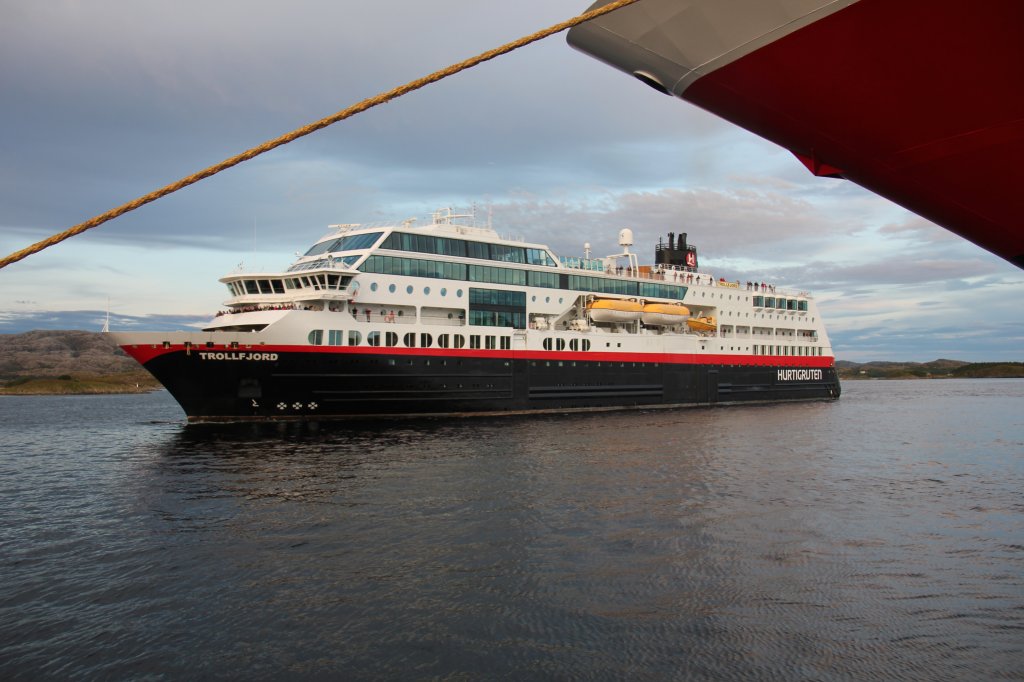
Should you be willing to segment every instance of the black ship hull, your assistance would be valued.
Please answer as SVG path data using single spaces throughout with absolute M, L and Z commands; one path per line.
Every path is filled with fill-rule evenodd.
M 656 360 L 607 356 L 598 359 L 544 354 L 499 355 L 482 353 L 461 355 L 418 352 L 315 352 L 281 349 L 270 352 L 218 352 L 189 349 L 164 352 L 142 362 L 179 402 L 190 421 L 321 419 L 403 415 L 415 416 L 576 411 L 830 399 L 839 398 L 841 388 L 834 367 L 812 362 L 819 358 L 771 358 L 784 364 L 734 364 L 730 362 L 687 362 L 660 355 Z

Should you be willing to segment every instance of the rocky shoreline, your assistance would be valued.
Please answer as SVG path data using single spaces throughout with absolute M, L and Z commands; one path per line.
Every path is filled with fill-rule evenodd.
M 160 388 L 160 384 L 102 333 L 72 330 L 74 331 L 35 331 L 18 334 L 0 334 L 0 395 L 55 395 L 137 393 L 149 392 Z

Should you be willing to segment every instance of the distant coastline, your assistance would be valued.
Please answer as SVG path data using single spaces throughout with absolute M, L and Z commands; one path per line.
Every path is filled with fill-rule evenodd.
M 837 361 L 836 366 L 841 380 L 894 379 L 943 379 L 966 378 L 1024 378 L 1024 362 L 993 362 L 973 363 L 957 360 L 939 359 L 926 363 L 876 361 L 861 363 L 846 361 Z
M 35 331 L 18 334 L 0 334 L 0 395 L 68 395 L 144 393 L 162 388 L 157 381 L 100 332 L 72 331 Z M 925 363 L 876 361 L 863 363 L 837 361 L 840 380 L 984 378 L 1024 378 L 1024 362 L 971 363 L 957 360 L 940 359 Z
M 162 388 L 157 381 L 102 333 L 81 331 L 34 331 L 18 334 L 0 334 L 0 395 L 69 395 L 143 393 Z
M 11 395 L 101 395 L 147 393 L 162 388 L 148 373 L 144 376 L 133 374 L 89 375 L 62 375 L 58 377 L 22 377 L 0 385 L 0 396 Z

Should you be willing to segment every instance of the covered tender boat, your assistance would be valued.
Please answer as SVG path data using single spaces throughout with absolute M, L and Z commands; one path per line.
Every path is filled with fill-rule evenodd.
M 717 329 L 717 322 L 715 316 L 701 316 L 697 317 L 692 317 L 687 320 L 687 326 L 692 330 L 699 332 L 715 332 Z
M 595 299 L 587 304 L 587 310 L 593 322 L 616 323 L 625 323 L 639 320 L 644 306 L 635 300 L 606 299 Z
M 690 312 L 688 308 L 680 304 L 648 303 L 643 306 L 641 319 L 644 324 L 650 326 L 667 326 L 683 324 L 689 318 Z

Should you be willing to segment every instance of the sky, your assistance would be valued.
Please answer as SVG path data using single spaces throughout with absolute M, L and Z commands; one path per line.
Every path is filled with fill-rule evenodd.
M 587 241 L 597 255 L 616 253 L 619 229 L 631 227 L 642 262 L 651 262 L 657 239 L 685 232 L 700 251 L 702 269 L 729 280 L 764 281 L 814 294 L 840 361 L 906 360 L 1024 361 L 1024 271 L 846 180 L 813 177 L 789 152 L 678 99 L 668 97 L 569 47 L 561 33 L 291 143 L 0 270 L 0 334 L 48 328 L 99 330 L 109 310 L 112 329 L 162 330 L 200 325 L 223 306 L 227 291 L 217 278 L 237 269 L 283 270 L 334 224 L 420 218 L 444 207 L 475 212 L 501 233 L 548 244 L 560 255 L 580 256 Z M 405 0 L 292 0 L 286 3 L 261 0 L 0 0 L 0 252 L 12 252 L 235 154 L 364 99 L 585 11 L 587 0 L 435 0 L 427 4 Z

